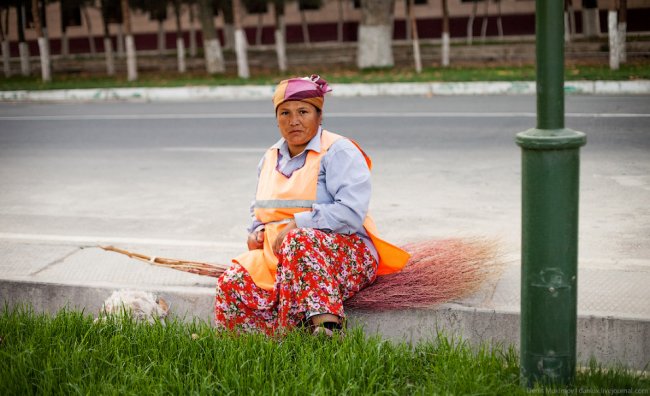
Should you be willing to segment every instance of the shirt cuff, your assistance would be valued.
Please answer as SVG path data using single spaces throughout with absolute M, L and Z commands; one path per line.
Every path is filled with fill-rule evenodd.
M 304 211 L 306 212 L 301 212 L 294 214 L 294 218 L 297 228 L 318 228 L 317 223 L 313 220 L 313 216 L 311 211 Z

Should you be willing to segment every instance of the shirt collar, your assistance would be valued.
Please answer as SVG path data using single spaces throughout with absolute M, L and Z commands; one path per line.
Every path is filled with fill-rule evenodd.
M 311 150 L 319 154 L 321 150 L 321 140 L 322 128 L 320 125 L 316 134 L 310 141 L 306 146 L 304 151 Z M 284 156 L 290 156 L 288 148 L 288 144 L 287 144 L 285 139 L 281 138 L 279 141 L 274 144 L 271 148 L 278 149 L 280 153 Z

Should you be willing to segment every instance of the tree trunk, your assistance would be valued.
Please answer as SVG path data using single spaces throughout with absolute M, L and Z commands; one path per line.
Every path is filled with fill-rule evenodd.
M 88 13 L 87 7 L 81 7 L 86 23 L 90 53 L 93 55 L 97 54 L 96 53 L 96 48 L 94 38 L 92 32 L 91 18 L 90 17 Z
M 442 49 L 441 54 L 442 56 L 441 63 L 443 67 L 448 67 L 450 62 L 449 58 L 450 56 L 450 46 L 449 23 L 449 19 L 448 0 L 441 0 L 443 20 L 442 33 Z
M 576 33 L 575 28 L 575 21 L 574 12 L 572 4 L 572 0 L 564 0 L 564 17 L 565 39 L 566 43 L 570 42 Z
M 468 20 L 467 29 L 467 44 L 471 46 L 473 39 L 473 25 L 474 21 L 477 11 L 478 4 L 478 0 L 473 0 L 472 12 Z
M 257 18 L 257 22 L 255 40 L 255 45 L 259 47 L 262 43 L 262 39 L 263 19 L 263 14 L 259 13 Z
M 361 7 L 362 15 L 358 30 L 357 57 L 357 64 L 359 68 L 384 67 L 392 67 L 394 63 L 392 48 L 393 18 L 394 8 L 394 0 L 361 0 Z
M 488 13 L 489 4 L 489 0 L 484 0 L 484 13 L 482 22 L 481 33 L 481 38 L 482 42 L 485 42 L 487 33 L 488 21 L 489 16 Z
M 34 26 L 37 36 L 41 66 L 41 70 L 42 80 L 45 82 L 51 82 L 51 74 L 50 61 L 48 47 L 46 40 L 43 34 L 43 30 L 40 17 L 39 0 L 32 0 L 32 12 L 34 20 Z
M 107 75 L 111 76 L 115 75 L 115 62 L 113 50 L 112 41 L 110 37 L 109 25 L 105 18 L 105 15 L 102 15 L 103 27 L 104 36 L 103 40 L 104 44 L 104 49 Z
M 190 28 L 189 33 L 189 52 L 191 57 L 197 57 L 197 42 L 196 38 L 195 17 L 194 7 L 193 3 L 188 5 L 189 9 Z
M 343 0 L 339 0 L 337 1 L 338 5 L 338 13 L 337 34 L 337 42 L 342 43 L 343 41 L 343 35 L 344 17 Z
M 8 24 L 8 20 L 6 18 L 3 23 L 2 17 L 2 13 L 0 11 L 0 35 L 1 49 L 3 61 L 3 69 L 5 77 L 9 78 L 11 75 L 9 44 L 7 34 L 5 34 L 5 28 Z M 8 7 L 6 11 L 7 18 L 8 18 L 9 10 Z
M 9 78 L 12 74 L 11 70 L 10 61 L 9 43 L 8 40 L 4 39 L 3 41 L 2 39 L 2 49 L 3 65 L 3 69 L 5 77 Z
M 31 73 L 30 56 L 29 49 L 28 45 L 26 41 L 24 32 L 26 24 L 26 12 L 25 5 L 21 4 L 17 13 L 18 26 L 19 53 L 21 68 L 21 74 L 24 76 L 29 76 Z
M 69 39 L 67 35 L 67 27 L 62 28 L 61 39 L 61 54 L 63 58 L 65 58 L 69 56 Z
M 131 28 L 129 0 L 121 0 L 121 5 L 125 38 L 125 42 L 127 62 L 127 77 L 128 81 L 134 81 L 138 78 L 136 50 L 134 39 Z
M 165 47 L 165 33 L 163 23 L 165 21 L 159 20 L 158 21 L 158 25 L 157 40 L 158 52 L 160 56 L 164 55 Z
M 588 38 L 597 37 L 600 35 L 600 23 L 598 6 L 597 1 L 593 0 L 582 0 L 583 7 L 582 12 L 582 22 L 583 32 L 584 36 Z
M 115 66 L 113 50 L 112 45 L 112 41 L 110 37 L 106 36 L 103 40 L 104 40 L 104 47 L 107 75 L 111 76 L 115 75 Z
M 202 27 L 203 37 L 204 54 L 206 62 L 206 69 L 209 74 L 223 73 L 225 70 L 223 55 L 220 43 L 217 37 L 214 22 L 214 17 L 212 5 L 212 2 L 208 0 L 199 0 L 199 15 Z
M 180 0 L 174 0 L 173 4 L 174 8 L 175 17 L 176 25 L 176 44 L 177 48 L 178 70 L 181 73 L 185 73 L 186 69 L 185 56 L 185 49 L 182 29 L 181 16 L 181 5 Z
M 300 14 L 302 31 L 303 41 L 307 46 L 311 45 L 308 25 L 305 12 L 304 10 L 300 10 Z
M 233 11 L 232 7 L 223 7 L 222 10 L 224 25 L 223 31 L 224 37 L 224 47 L 232 50 L 235 46 L 235 31 Z
M 241 21 L 243 9 L 241 6 L 240 0 L 233 0 L 232 3 L 234 20 L 235 30 L 235 50 L 237 61 L 238 73 L 238 77 L 245 79 L 249 79 L 250 74 L 247 56 L 247 43 L 245 33 Z
M 422 65 L 420 53 L 419 38 L 417 28 L 417 22 L 415 17 L 414 6 L 414 0 L 409 0 L 409 21 L 411 25 L 411 30 L 412 34 L 411 38 L 413 50 L 414 58 L 414 64 L 416 73 L 421 73 L 422 69 Z
M 404 18 L 405 22 L 405 40 L 409 40 L 411 36 L 411 25 L 409 22 L 409 16 L 410 0 L 404 0 L 405 14 Z
M 284 2 L 273 1 L 275 18 L 275 45 L 278 62 L 278 67 L 281 72 L 286 72 L 287 68 L 287 64 L 285 31 L 284 10 Z
M 120 57 L 124 57 L 125 53 L 124 43 L 125 45 L 124 31 L 123 24 L 118 24 L 117 29 L 117 40 L 116 38 L 117 46 L 117 55 Z
M 501 4 L 501 0 L 496 0 L 497 8 L 497 24 L 498 36 L 501 41 L 503 39 L 504 31 L 503 33 L 502 15 Z
M 626 25 L 627 17 L 627 0 L 619 0 L 618 28 L 619 50 L 620 59 L 620 63 L 627 63 L 626 44 L 626 37 L 627 23 Z
M 618 70 L 620 63 L 619 45 L 618 32 L 618 18 L 616 10 L 609 10 L 608 15 L 608 24 L 609 46 L 609 62 L 611 70 Z

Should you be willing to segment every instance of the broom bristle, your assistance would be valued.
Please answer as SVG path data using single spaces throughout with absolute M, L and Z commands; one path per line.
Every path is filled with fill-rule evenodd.
M 359 309 L 378 310 L 431 307 L 447 301 L 464 297 L 474 292 L 491 276 L 497 273 L 499 266 L 497 262 L 497 245 L 495 241 L 479 239 L 448 239 L 444 240 L 428 240 L 407 244 L 401 247 L 412 255 L 404 270 L 397 273 L 378 277 L 375 283 L 362 290 L 346 302 L 346 307 Z

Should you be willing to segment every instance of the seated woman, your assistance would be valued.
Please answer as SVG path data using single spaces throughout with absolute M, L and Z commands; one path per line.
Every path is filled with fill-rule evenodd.
M 217 280 L 215 308 L 215 324 L 220 328 L 260 331 L 269 334 L 287 331 L 299 325 L 310 325 L 315 333 L 321 332 L 331 335 L 333 331 L 341 329 L 344 316 L 344 301 L 373 282 L 376 276 L 398 271 L 406 264 L 409 254 L 379 238 L 373 222 L 368 213 L 371 192 L 370 159 L 355 142 L 321 128 L 324 95 L 331 90 L 322 78 L 314 76 L 284 80 L 276 88 L 273 99 L 281 139 L 266 152 L 258 167 L 258 183 L 256 197 L 251 207 L 253 218 L 248 237 L 248 251 L 233 259 L 234 264 Z

